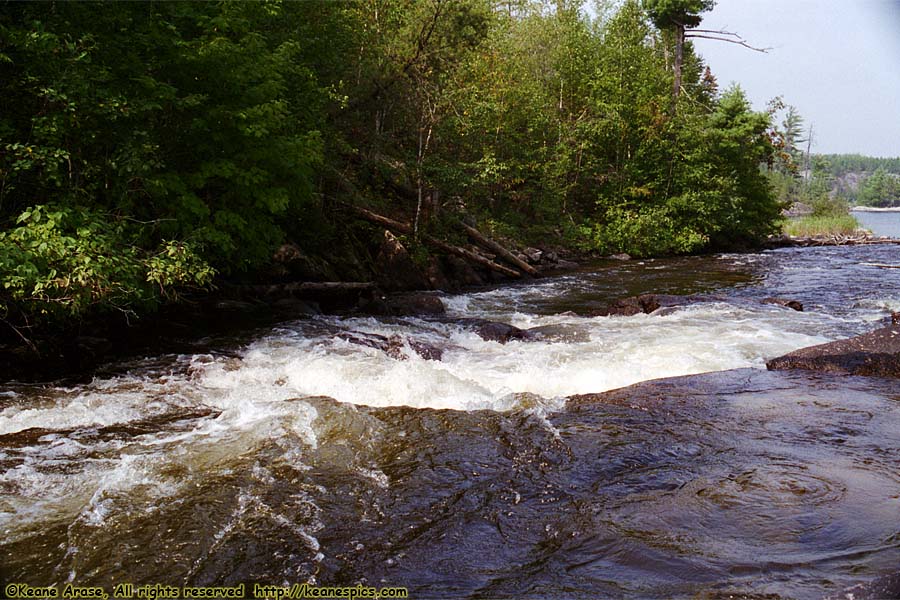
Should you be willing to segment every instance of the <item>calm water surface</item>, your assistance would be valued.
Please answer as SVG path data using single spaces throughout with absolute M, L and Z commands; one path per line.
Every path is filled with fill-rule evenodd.
M 859 221 L 864 228 L 872 231 L 874 235 L 887 237 L 900 238 L 900 212 L 882 212 L 852 211 L 852 215 Z
M 113 585 L 120 582 L 200 586 L 245 583 L 406 586 L 415 598 L 725 597 L 738 593 L 814 599 L 897 570 L 900 560 L 900 391 L 896 381 L 764 371 L 765 360 L 794 349 L 871 330 L 900 308 L 900 273 L 864 264 L 898 262 L 893 246 L 780 250 L 761 254 L 604 263 L 579 274 L 443 297 L 451 316 L 492 319 L 540 332 L 537 341 L 488 342 L 457 321 L 325 316 L 283 323 L 231 340 L 198 340 L 196 353 L 157 356 L 110 366 L 85 386 L 7 384 L 0 395 L 0 580 L 43 584 Z M 631 317 L 579 317 L 615 298 L 648 291 L 698 295 L 697 304 Z M 400 336 L 405 360 L 348 341 L 346 333 Z M 770 295 L 800 300 L 807 308 L 801 313 L 759 302 Z M 425 360 L 412 351 L 414 341 L 443 348 L 442 360 Z

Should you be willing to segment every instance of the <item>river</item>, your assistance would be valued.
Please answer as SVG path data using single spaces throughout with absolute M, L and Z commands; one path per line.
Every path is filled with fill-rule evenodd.
M 320 316 L 291 321 L 225 338 L 199 339 L 192 353 L 155 356 L 108 365 L 89 384 L 7 384 L 0 391 L 0 568 L 4 582 L 113 586 L 118 583 L 206 586 L 238 583 L 405 586 L 413 598 L 727 597 L 733 593 L 816 599 L 896 570 L 900 560 L 900 388 L 894 380 L 765 371 L 765 360 L 795 349 L 872 330 L 900 307 L 900 272 L 866 265 L 898 261 L 893 246 L 781 249 L 765 253 L 603 263 L 556 278 L 444 296 L 449 319 Z M 700 303 L 631 317 L 577 316 L 619 298 L 647 291 L 699 295 Z M 487 342 L 453 317 L 485 318 L 535 330 L 539 340 Z M 347 333 L 401 336 L 403 360 L 348 340 Z M 770 295 L 800 300 L 807 310 L 799 312 L 760 302 Z M 426 360 L 414 352 L 415 343 L 443 348 L 441 360 Z
M 900 211 L 861 211 L 855 210 L 850 213 L 859 221 L 863 228 L 870 230 L 874 235 L 887 237 L 900 238 Z

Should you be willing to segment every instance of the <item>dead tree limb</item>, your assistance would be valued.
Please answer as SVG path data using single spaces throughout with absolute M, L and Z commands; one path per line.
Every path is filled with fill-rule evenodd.
M 722 41 L 739 45 L 752 50 L 763 53 L 767 53 L 772 48 L 760 48 L 749 45 L 741 36 L 735 33 L 719 30 L 711 30 L 689 29 L 685 31 L 685 38 L 688 39 L 694 38 L 707 39 L 718 41 Z
M 425 243 L 446 252 L 510 277 L 517 278 L 522 277 L 520 272 L 494 262 L 489 259 L 467 249 L 452 245 L 427 235 L 420 235 L 419 238 Z M 414 231 L 412 226 L 378 214 L 356 205 L 346 205 L 353 210 L 357 215 L 368 221 L 407 235 L 413 235 Z
M 507 249 L 495 241 L 485 236 L 475 228 L 465 223 L 459 223 L 469 236 L 474 241 L 486 249 L 495 253 L 508 263 L 533 276 L 538 276 L 538 271 L 526 262 L 520 259 Z

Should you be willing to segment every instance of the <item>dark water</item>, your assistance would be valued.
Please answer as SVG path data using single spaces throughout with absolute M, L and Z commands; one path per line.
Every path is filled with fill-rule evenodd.
M 766 372 L 763 361 L 796 347 L 870 330 L 900 307 L 900 273 L 863 264 L 896 260 L 891 247 L 789 250 L 760 254 L 603 264 L 598 269 L 550 280 L 444 298 L 452 312 L 541 328 L 545 339 L 502 345 L 482 340 L 458 325 L 426 321 L 327 317 L 284 323 L 220 354 L 160 356 L 108 369 L 113 374 L 80 387 L 10 385 L 0 396 L 0 566 L 3 582 L 112 586 L 116 584 L 231 585 L 238 583 L 405 586 L 413 598 L 441 598 L 754 597 L 819 598 L 899 569 L 900 558 L 900 385 L 893 380 Z M 566 312 L 644 291 L 701 294 L 706 301 L 659 315 L 586 319 Z M 334 334 L 348 330 L 412 336 L 447 348 L 441 361 L 396 360 L 373 348 L 352 346 Z M 768 295 L 795 298 L 807 305 L 804 314 L 759 302 Z M 713 373 L 621 385 L 708 370 Z

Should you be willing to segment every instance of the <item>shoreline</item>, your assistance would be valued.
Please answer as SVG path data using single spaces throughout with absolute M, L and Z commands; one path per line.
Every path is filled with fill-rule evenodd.
M 340 295 L 255 294 L 249 297 L 227 287 L 192 298 L 186 302 L 166 306 L 125 326 L 113 319 L 98 317 L 81 321 L 71 329 L 34 339 L 34 346 L 23 344 L 0 344 L 0 381 L 24 383 L 78 381 L 90 378 L 120 360 L 149 354 L 172 352 L 194 352 L 206 348 L 200 339 L 242 335 L 287 319 L 302 318 L 320 314 L 346 314 L 367 315 L 390 314 L 416 314 L 422 307 L 416 301 L 406 307 L 402 300 L 396 305 L 393 298 L 430 296 L 446 291 L 465 292 L 488 286 L 515 283 L 512 279 L 487 277 L 478 284 L 465 284 L 462 280 L 450 289 L 424 289 L 388 292 L 372 284 L 365 291 Z M 800 247 L 900 244 L 900 239 L 869 236 L 826 236 L 810 238 L 772 237 L 749 253 L 785 248 Z M 566 258 L 556 265 L 544 265 L 541 276 L 553 277 L 580 270 L 598 260 L 621 260 L 625 257 L 593 257 L 566 252 Z M 266 286 L 247 286 L 255 291 L 257 287 L 292 288 L 291 284 Z
M 900 212 L 900 207 L 878 207 L 860 206 L 855 207 L 851 207 L 849 212 L 884 212 L 891 213 Z

